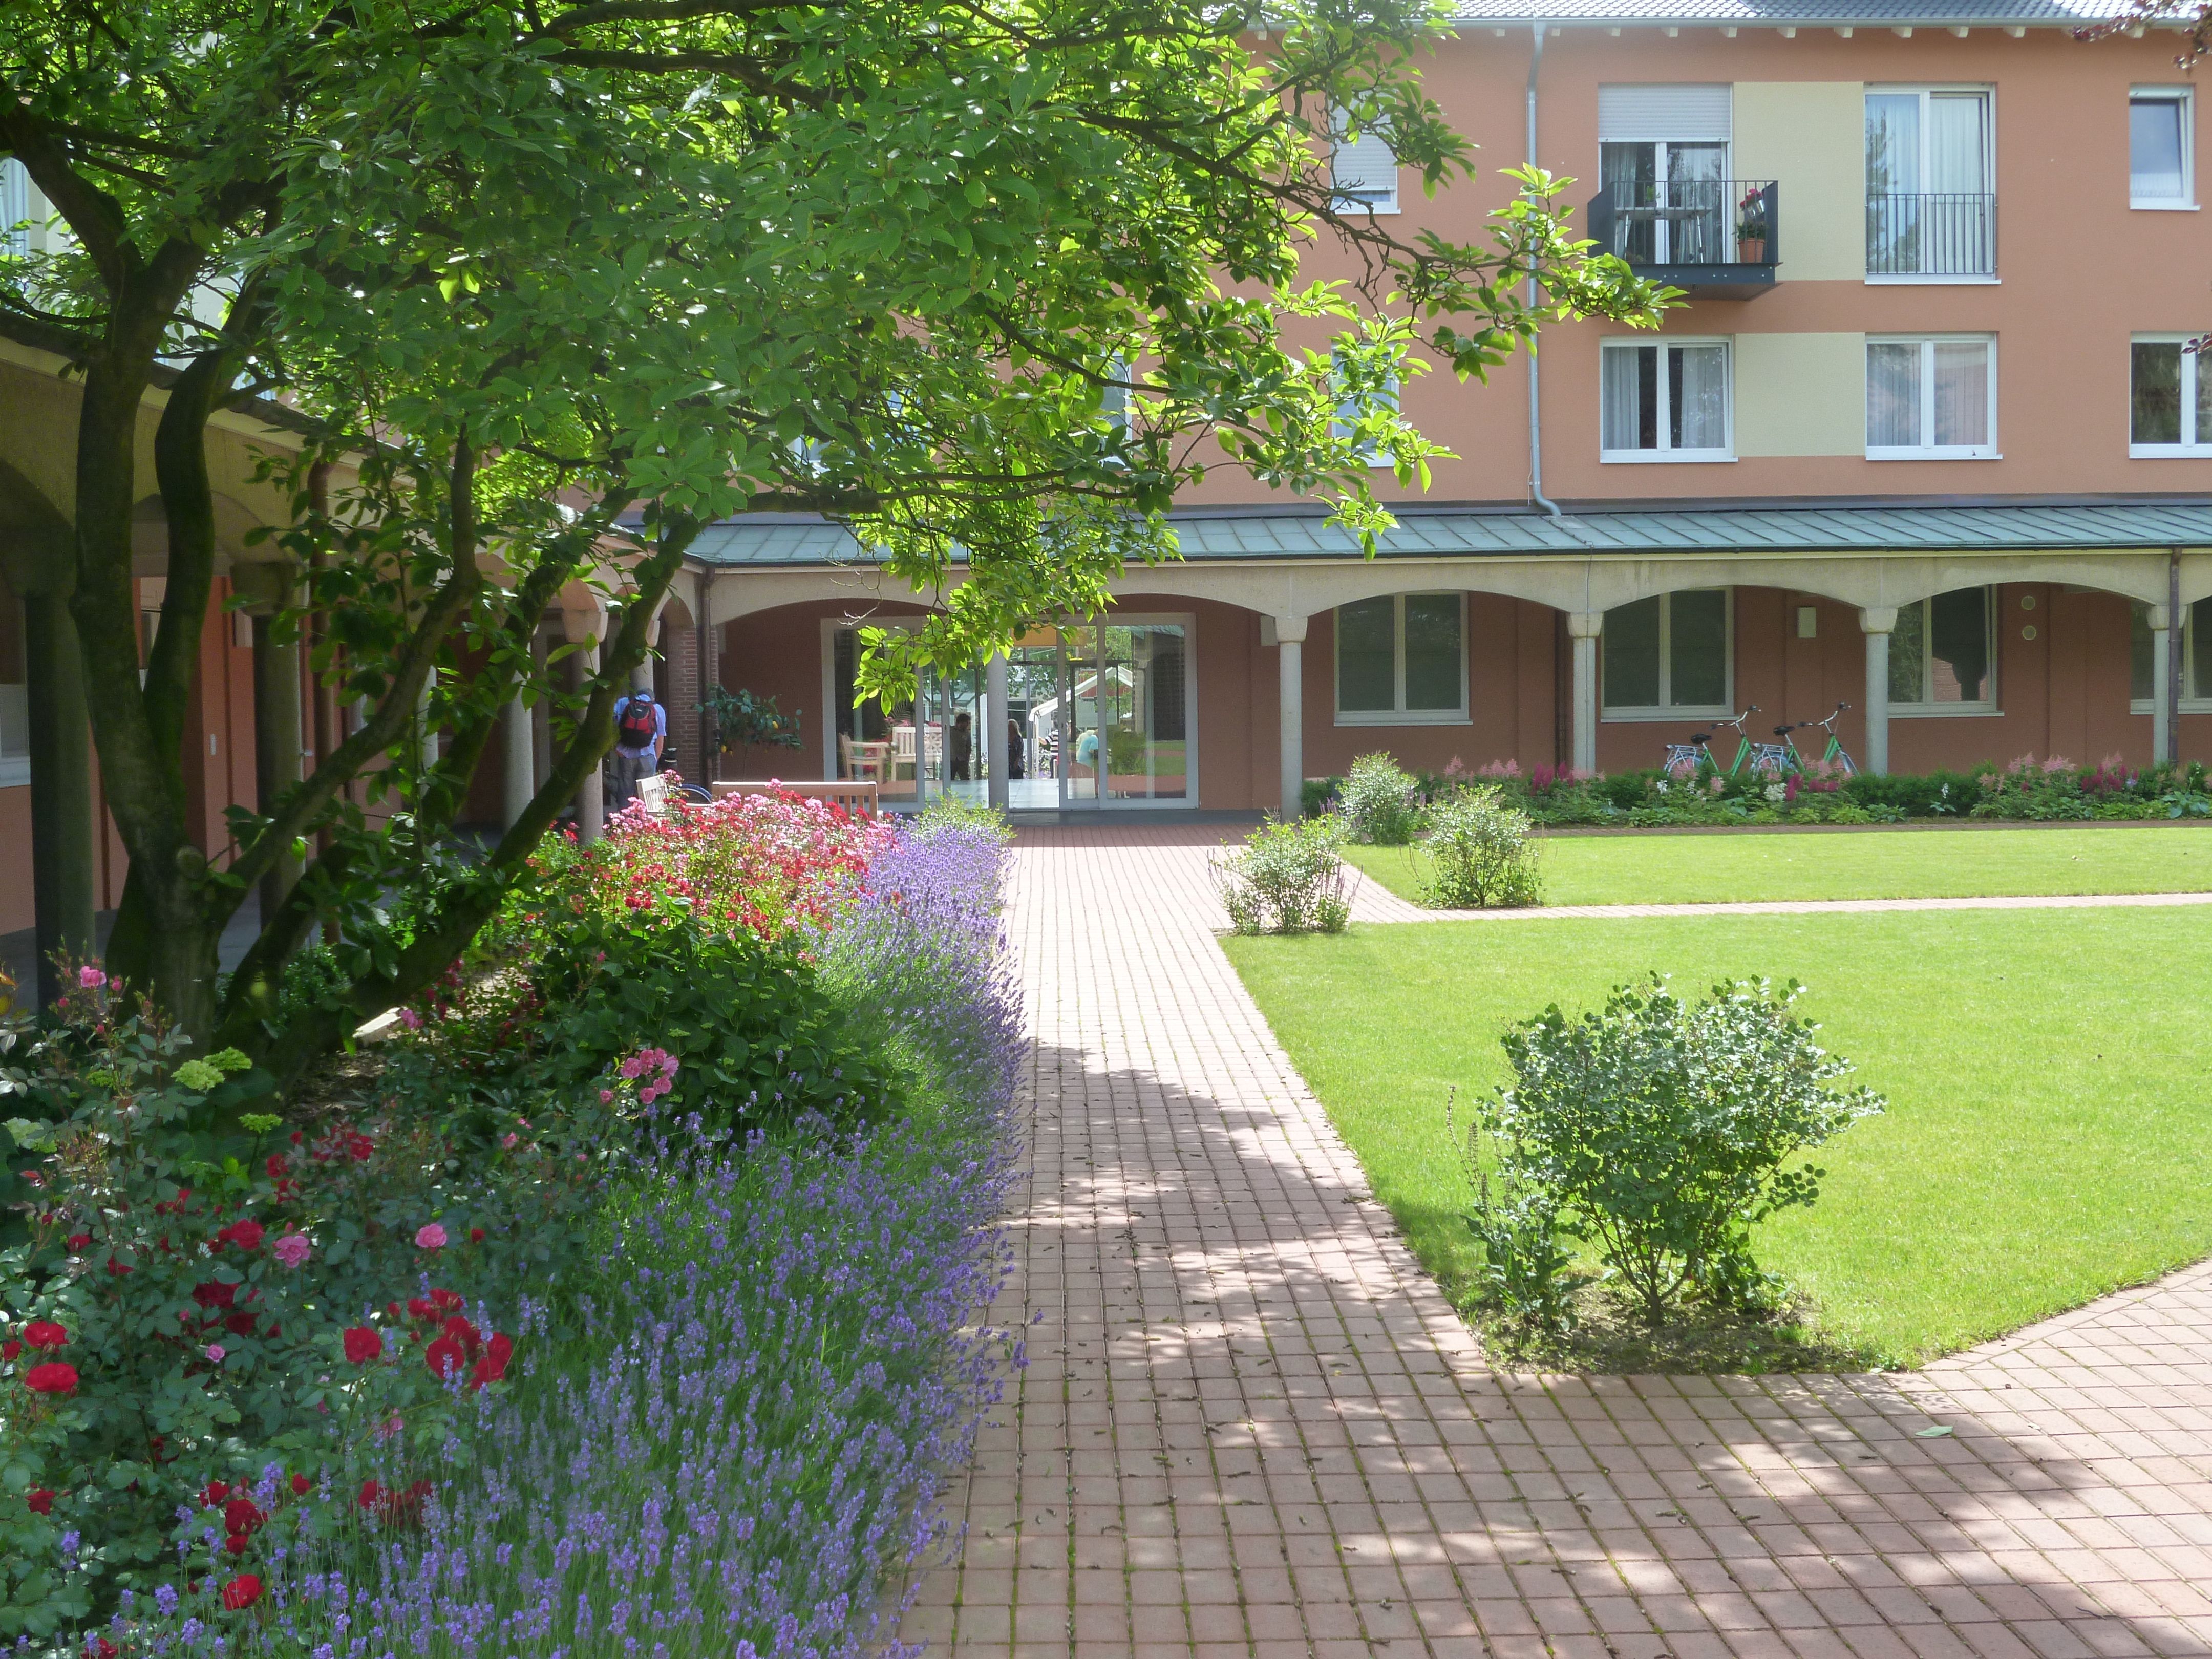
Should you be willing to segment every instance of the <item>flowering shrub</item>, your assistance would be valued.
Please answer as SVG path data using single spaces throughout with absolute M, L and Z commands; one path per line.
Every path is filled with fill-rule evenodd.
M 1431 858 L 1431 872 L 1423 887 L 1424 902 L 1439 908 L 1515 907 L 1540 903 L 1542 886 L 1537 865 L 1538 844 L 1530 838 L 1531 823 L 1526 813 L 1512 805 L 1496 782 L 1461 788 L 1437 802 L 1431 811 L 1431 831 L 1425 843 Z
M 889 843 L 892 831 L 883 820 L 855 817 L 828 802 L 781 795 L 732 795 L 707 805 L 672 797 L 659 817 L 637 808 L 617 816 L 604 839 L 586 849 L 568 840 L 548 845 L 535 864 L 542 879 L 520 894 L 510 921 L 526 927 L 542 917 L 558 922 L 561 912 L 609 917 L 623 910 L 657 908 L 677 900 L 712 928 L 742 930 L 767 939 L 824 925 L 836 905 Z
M 1358 844 L 1401 846 L 1409 842 L 1421 825 L 1422 813 L 1417 780 L 1384 751 L 1356 757 L 1339 793 L 1337 812 L 1347 839 Z
M 1343 830 L 1334 814 L 1287 824 L 1270 819 L 1252 832 L 1243 848 L 1211 858 L 1209 872 L 1232 926 L 1238 933 L 1342 932 L 1350 919 L 1341 850 Z

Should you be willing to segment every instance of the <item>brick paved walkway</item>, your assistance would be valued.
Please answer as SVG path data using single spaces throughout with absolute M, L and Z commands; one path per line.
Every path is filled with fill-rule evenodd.
M 1496 1374 L 1416 1262 L 1218 951 L 1201 849 L 1218 832 L 1124 830 L 1032 835 L 1018 850 L 1014 921 L 1036 1037 L 1030 1203 L 1014 1220 L 1020 1271 L 997 1312 L 1030 1318 L 1030 1357 L 959 1495 L 969 1530 L 961 1560 L 927 1577 L 902 1634 L 947 1644 L 957 1659 L 1476 1659 L 1950 1656 L 2212 1655 L 2212 1263 L 1906 1376 L 1568 1378 Z

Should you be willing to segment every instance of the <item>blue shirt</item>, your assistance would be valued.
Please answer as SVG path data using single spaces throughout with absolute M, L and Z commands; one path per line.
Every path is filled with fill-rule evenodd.
M 666 733 L 666 709 L 655 700 L 651 705 L 655 719 L 655 738 L 653 744 L 648 745 L 656 755 Z M 633 698 L 627 695 L 617 700 L 614 710 L 614 719 L 618 731 L 624 713 Z M 616 745 L 622 752 L 635 757 L 647 753 L 647 747 L 635 747 L 619 743 Z

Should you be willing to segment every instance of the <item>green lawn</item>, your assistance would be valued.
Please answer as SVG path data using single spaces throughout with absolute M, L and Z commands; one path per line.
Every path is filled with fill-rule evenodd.
M 1736 832 L 1692 835 L 1552 836 L 1540 839 L 1547 904 L 1598 904 L 2212 890 L 2212 825 L 1917 830 L 1819 834 Z M 1417 902 L 1426 854 L 1418 848 L 1347 848 L 1346 859 L 1395 892 Z
M 1612 984 L 1657 968 L 1689 994 L 1724 976 L 1796 976 L 1812 988 L 1801 1007 L 1825 1024 L 1824 1041 L 1891 1099 L 1891 1110 L 1833 1140 L 1817 1158 L 1832 1172 L 1819 1205 L 1768 1223 L 1757 1245 L 1761 1261 L 1816 1300 L 1824 1334 L 1913 1362 L 2002 1333 L 2212 1252 L 2212 916 L 2193 910 L 1888 913 L 1363 926 L 1341 937 L 1227 939 L 1228 954 L 1426 1264 L 1449 1285 L 1465 1270 L 1464 1180 L 1443 1124 L 1447 1086 L 1485 1094 L 1506 1074 L 1498 1037 L 1504 1024 L 1556 1000 L 1571 1010 L 1595 1005 Z

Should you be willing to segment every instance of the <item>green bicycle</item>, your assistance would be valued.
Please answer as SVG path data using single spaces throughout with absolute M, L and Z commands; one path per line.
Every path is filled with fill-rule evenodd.
M 1745 725 L 1751 714 L 1759 711 L 1759 705 L 1751 704 L 1741 713 L 1716 722 L 1714 731 L 1693 732 L 1686 743 L 1668 743 L 1662 769 L 1677 777 L 1693 777 L 1709 765 L 1716 773 L 1733 776 L 1747 770 L 1756 773 L 1765 765 L 1780 761 L 1782 751 L 1781 745 L 1753 743 L 1748 738 Z M 1723 769 L 1709 747 L 1717 731 L 1733 727 L 1739 736 L 1739 746 L 1730 764 Z
M 1845 775 L 1855 775 L 1858 769 L 1833 729 L 1835 720 L 1852 705 L 1841 701 L 1825 720 L 1778 726 L 1773 729 L 1779 744 L 1760 746 L 1762 750 L 1779 750 L 1784 772 L 1803 773 L 1808 767 L 1790 733 L 1796 730 L 1820 729 L 1827 733 L 1827 742 L 1817 764 Z

